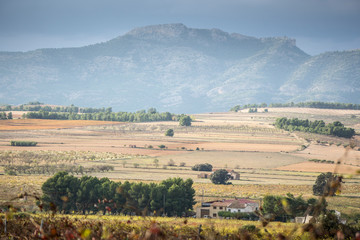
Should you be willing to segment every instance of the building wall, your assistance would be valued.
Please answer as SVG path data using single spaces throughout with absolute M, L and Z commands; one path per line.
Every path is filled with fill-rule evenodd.
M 210 213 L 210 208 L 212 207 L 199 207 L 197 208 L 196 209 L 196 217 L 198 218 L 202 218 L 206 216 L 204 215 L 208 215 L 210 218 L 211 211 Z M 209 212 L 208 213 L 208 214 L 205 213 Z
M 247 213 L 256 211 L 259 207 L 259 204 L 255 203 L 248 203 L 245 208 L 228 208 L 228 212 L 229 211 L 233 213 L 239 212 L 243 212 Z
M 216 206 L 211 206 L 210 209 L 211 218 L 218 218 L 219 216 L 218 217 L 218 212 L 223 211 L 227 211 L 227 208 L 223 206 L 219 207 L 219 206 L 214 207 Z

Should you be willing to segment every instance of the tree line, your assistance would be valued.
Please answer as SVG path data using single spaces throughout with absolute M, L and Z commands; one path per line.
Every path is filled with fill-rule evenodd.
M 141 110 L 134 113 L 128 112 L 116 112 L 118 113 L 110 112 L 88 113 L 83 113 L 81 114 L 73 112 L 63 113 L 50 112 L 44 111 L 23 113 L 23 118 L 32 119 L 46 119 L 69 120 L 89 120 L 108 121 L 131 122 L 141 122 L 164 121 L 169 121 L 178 120 L 178 116 L 174 114 L 167 112 L 162 113 L 156 112 L 146 112 L 145 110 Z
M 111 107 L 105 108 L 104 107 L 100 108 L 78 107 L 73 105 L 73 104 L 69 106 L 47 106 L 49 105 L 44 106 L 43 103 L 37 102 L 29 102 L 28 104 L 24 104 L 17 106 L 6 105 L 0 106 L 0 110 L 3 111 L 39 111 L 54 112 L 58 112 L 79 113 L 87 113 L 112 112 L 112 108 Z
M 113 171 L 115 167 L 108 165 L 98 165 L 89 167 L 77 166 L 78 165 L 58 164 L 54 165 L 48 164 L 44 164 L 46 165 L 8 165 L 4 166 L 4 172 L 9 175 L 28 174 L 54 174 L 58 172 L 65 172 L 74 174 L 82 174 L 80 175 L 98 172 L 104 172 Z
M 282 129 L 289 131 L 295 131 L 308 132 L 320 134 L 329 135 L 340 137 L 349 138 L 353 137 L 355 134 L 355 130 L 352 128 L 348 128 L 344 126 L 341 122 L 337 121 L 327 124 L 322 120 L 309 121 L 308 119 L 304 120 L 301 120 L 297 118 L 289 119 L 284 117 L 276 119 L 275 126 Z
M 14 141 L 10 141 L 11 146 L 36 146 L 37 144 L 37 142 L 31 141 L 16 141 L 12 140 Z
M 9 120 L 13 119 L 12 112 L 10 112 L 7 114 L 4 112 L 0 112 L 0 120 Z
M 85 176 L 77 178 L 65 172 L 59 172 L 42 185 L 42 190 L 43 194 L 42 199 L 44 209 L 51 210 L 55 208 L 62 213 L 79 212 L 86 214 L 95 213 L 99 212 L 112 214 L 149 215 L 183 216 L 193 208 L 195 191 L 192 186 L 194 182 L 190 179 L 184 180 L 180 178 L 170 178 L 158 184 L 154 183 L 131 182 L 125 181 L 124 183 L 111 181 L 107 178 L 98 179 L 97 177 Z
M 302 102 L 296 103 L 292 102 L 288 103 L 272 103 L 268 104 L 264 103 L 258 104 L 246 104 L 242 106 L 241 105 L 237 105 L 231 108 L 230 111 L 238 112 L 240 110 L 250 108 L 267 108 L 265 107 L 274 108 L 284 108 L 291 107 L 306 108 L 310 108 L 331 109 L 345 109 L 360 110 L 360 104 L 344 103 L 332 102 L 310 101 L 308 102 Z

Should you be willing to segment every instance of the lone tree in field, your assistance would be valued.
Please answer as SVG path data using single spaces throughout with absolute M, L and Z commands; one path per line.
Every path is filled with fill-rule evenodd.
M 339 189 L 341 181 L 341 177 L 336 176 L 331 173 L 332 172 L 328 172 L 326 173 L 321 173 L 317 178 L 314 185 L 313 186 L 313 194 L 317 196 L 325 195 L 326 196 L 334 196 L 337 190 Z
M 212 183 L 217 184 L 221 184 L 225 185 L 229 183 L 226 182 L 230 179 L 230 176 L 227 171 L 228 170 L 222 169 L 218 169 L 220 170 L 217 170 L 212 174 L 210 180 L 211 178 Z
M 165 132 L 165 136 L 173 137 L 174 135 L 174 130 L 173 129 L 169 129 Z
M 189 117 L 191 116 L 187 116 L 183 115 L 185 116 L 181 116 L 179 120 L 179 125 L 182 126 L 191 126 L 191 121 L 193 120 Z

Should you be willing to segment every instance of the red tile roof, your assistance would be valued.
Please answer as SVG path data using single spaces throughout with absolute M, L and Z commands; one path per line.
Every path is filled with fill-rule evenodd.
M 225 200 L 221 201 L 218 201 L 211 204 L 211 206 L 222 207 L 226 207 L 231 204 L 234 200 Z

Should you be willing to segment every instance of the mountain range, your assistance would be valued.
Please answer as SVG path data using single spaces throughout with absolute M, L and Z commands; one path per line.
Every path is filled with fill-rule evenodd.
M 137 28 L 121 36 L 106 42 L 75 48 L 41 49 L 25 52 L 0 52 L 0 103 L 17 104 L 33 101 L 38 101 L 50 104 L 67 105 L 73 104 L 86 107 L 112 107 L 117 111 L 134 111 L 154 107 L 162 111 L 185 113 L 220 111 L 228 111 L 233 105 L 252 103 L 318 101 L 360 103 L 360 50 L 329 52 L 314 56 L 309 55 L 297 47 L 295 40 L 285 37 L 256 38 L 234 33 L 228 33 L 218 29 L 199 29 L 189 28 L 182 24 L 163 24 Z

